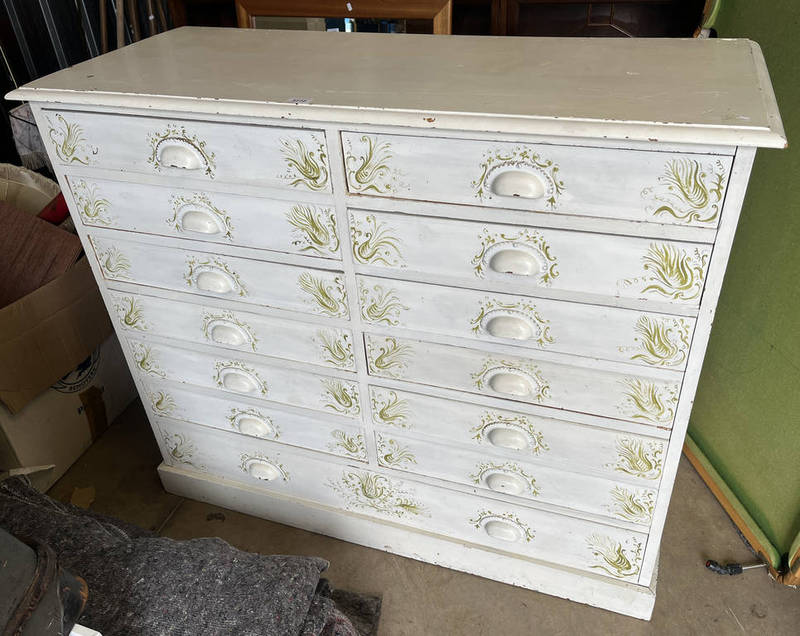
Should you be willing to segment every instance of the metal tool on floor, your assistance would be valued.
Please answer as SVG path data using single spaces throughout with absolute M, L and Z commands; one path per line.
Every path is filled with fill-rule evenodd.
M 705 567 L 709 570 L 720 575 L 730 575 L 732 576 L 742 574 L 745 570 L 749 570 L 759 568 L 763 568 L 767 567 L 767 563 L 761 563 L 748 565 L 744 565 L 736 563 L 731 563 L 723 565 L 714 560 L 707 560 L 705 563 Z

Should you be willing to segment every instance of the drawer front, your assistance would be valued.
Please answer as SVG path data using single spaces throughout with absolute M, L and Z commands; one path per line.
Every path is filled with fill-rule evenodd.
M 224 431 L 235 433 L 332 454 L 367 463 L 367 453 L 363 429 L 346 419 L 335 422 L 320 419 L 316 414 L 301 415 L 280 410 L 261 404 L 255 405 L 232 396 L 215 395 L 160 381 L 148 381 L 148 396 L 151 410 L 156 415 L 207 426 Z
M 162 175 L 173 178 L 280 188 L 300 191 L 331 192 L 330 172 L 325 137 L 322 131 L 147 117 L 124 116 L 81 112 L 44 110 L 43 114 L 45 137 L 50 145 L 51 155 L 58 162 L 67 167 L 96 167 L 127 172 Z
M 582 366 L 577 362 L 568 364 L 539 360 L 532 354 L 526 358 L 496 354 L 470 349 L 381 335 L 365 334 L 365 341 L 369 374 L 375 377 L 391 378 L 557 408 L 667 427 L 672 425 L 680 387 L 681 375 L 677 373 L 651 375 L 651 369 L 634 369 L 630 374 Z
M 733 158 L 724 156 L 469 140 L 342 132 L 349 192 L 353 194 L 411 199 L 669 224 L 715 227 L 718 223 Z
M 386 467 L 474 486 L 485 491 L 488 496 L 494 493 L 550 504 L 646 526 L 651 522 L 657 494 L 656 484 L 635 484 L 517 461 L 488 457 L 482 454 L 386 432 L 375 433 L 379 465 Z
M 209 191 L 147 185 L 118 181 L 96 179 L 88 176 L 68 176 L 68 181 L 77 212 L 85 226 L 105 227 L 214 243 L 226 244 L 340 260 L 340 239 L 333 207 L 292 200 L 288 201 L 244 196 Z
M 209 344 L 232 350 L 259 353 L 267 356 L 350 370 L 355 370 L 353 351 L 353 338 L 350 330 L 270 317 L 247 312 L 234 311 L 145 295 L 110 291 L 119 327 L 132 334 L 143 333 L 189 342 Z
M 397 280 L 358 276 L 360 312 L 363 321 L 372 325 L 398 327 L 477 340 L 639 364 L 660 368 L 685 369 L 695 320 L 691 318 L 640 312 L 601 306 L 485 292 Z
M 495 501 L 422 483 L 409 481 L 337 462 L 327 462 L 316 456 L 266 441 L 223 434 L 216 430 L 163 420 L 159 425 L 166 464 L 213 474 L 263 488 L 265 494 L 274 493 L 290 496 L 413 527 L 470 543 L 632 582 L 638 579 L 646 534 L 571 517 Z
M 349 217 L 353 242 L 353 255 L 357 268 L 377 268 L 400 273 L 408 271 L 457 279 L 467 284 L 499 282 L 522 294 L 536 294 L 536 290 L 545 288 L 568 293 L 580 293 L 638 300 L 657 300 L 695 307 L 699 305 L 712 246 L 701 244 L 591 233 L 483 223 L 356 210 L 350 210 Z
M 135 368 L 145 380 L 169 380 L 273 402 L 355 418 L 360 418 L 361 402 L 357 384 L 351 381 L 287 368 L 278 362 L 272 363 L 263 362 L 253 363 L 239 359 L 224 352 L 214 355 L 181 348 L 151 343 L 128 338 L 135 362 Z
M 486 458 L 546 464 L 573 471 L 600 474 L 613 478 L 640 480 L 641 484 L 655 486 L 661 478 L 667 441 L 650 436 L 587 426 L 560 419 L 433 397 L 419 393 L 388 388 L 373 384 L 368 387 L 372 421 L 378 431 L 386 437 L 408 432 L 419 438 L 429 439 L 432 446 L 458 444 L 472 448 Z
M 347 318 L 349 314 L 344 278 L 340 272 L 313 269 L 255 260 L 173 248 L 128 240 L 115 232 L 89 235 L 90 240 L 104 277 L 109 280 L 135 283 L 164 289 L 222 298 L 248 303 L 336 318 Z

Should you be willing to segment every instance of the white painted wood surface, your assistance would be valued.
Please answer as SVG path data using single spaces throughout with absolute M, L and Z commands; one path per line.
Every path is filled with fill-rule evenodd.
M 425 385 L 431 385 L 498 397 L 512 401 L 527 402 L 572 411 L 593 413 L 602 416 L 667 427 L 672 425 L 680 390 L 682 376 L 679 372 L 659 371 L 639 367 L 613 368 L 610 363 L 590 366 L 587 359 L 552 356 L 531 352 L 522 357 L 369 333 L 365 337 L 370 375 L 377 378 L 392 378 Z
M 717 227 L 732 158 L 726 156 L 614 150 L 577 146 L 539 145 L 392 135 L 368 135 L 356 132 L 343 132 L 342 138 L 350 194 L 421 200 L 639 221 Z M 675 177 L 697 179 L 699 189 L 690 201 L 683 200 L 675 191 Z
M 152 422 L 164 459 L 160 473 L 168 490 L 342 538 L 647 619 L 652 611 L 659 543 L 705 348 L 754 153 L 752 145 L 783 146 L 786 142 L 758 46 L 748 41 L 635 41 L 349 36 L 181 28 L 59 73 L 12 93 L 36 101 L 33 111 Z M 536 481 L 539 495 L 515 493 L 514 468 L 472 478 L 476 462 L 518 468 Z M 247 64 L 268 52 L 276 64 Z M 289 218 L 295 204 L 312 211 Z M 526 60 L 506 69 L 505 59 Z
M 447 334 L 484 343 L 496 343 L 631 363 L 658 368 L 681 369 L 685 367 L 695 320 L 689 317 L 639 312 L 611 307 L 550 300 L 526 296 L 492 293 L 383 278 L 358 276 L 359 298 L 362 321 L 379 327 L 388 326 L 431 333 Z
M 103 227 L 202 241 L 331 259 L 341 260 L 338 232 L 331 207 L 307 202 L 300 198 L 293 200 L 247 197 L 212 191 L 204 188 L 192 189 L 145 185 L 141 183 L 104 179 L 76 174 L 68 177 L 71 191 L 78 204 L 81 221 L 88 226 Z
M 665 441 L 653 436 L 653 431 L 641 426 L 634 432 L 610 428 L 606 429 L 545 416 L 541 411 L 535 414 L 482 406 L 466 402 L 457 402 L 410 391 L 371 385 L 368 390 L 371 419 L 380 434 L 390 437 L 397 434 L 420 438 L 435 448 L 455 444 L 469 447 L 484 456 L 558 467 L 564 469 L 619 478 L 631 473 L 628 450 L 632 448 L 650 458 L 652 469 L 643 473 L 648 481 L 660 475 Z M 497 430 L 517 433 L 512 437 L 496 437 Z M 621 424 L 616 420 L 608 420 L 608 427 Z
M 355 245 L 353 255 L 357 268 L 367 273 L 403 277 L 406 271 L 451 278 L 468 287 L 475 282 L 500 283 L 517 293 L 537 295 L 542 291 L 561 292 L 561 297 L 581 299 L 582 294 L 605 300 L 621 298 L 638 302 L 639 308 L 646 309 L 646 303 L 681 306 L 696 310 L 702 294 L 711 246 L 703 244 L 583 232 L 569 232 L 532 226 L 512 226 L 492 223 L 490 217 L 483 223 L 353 210 L 350 214 L 351 235 Z M 681 263 L 680 276 L 661 275 L 659 265 L 663 261 Z
M 208 344 L 235 351 L 257 353 L 283 359 L 348 370 L 356 370 L 352 348 L 353 338 L 351 330 L 307 322 L 270 317 L 248 311 L 233 310 L 146 295 L 111 291 L 117 326 L 130 334 L 146 334 L 191 343 Z
M 290 266 L 277 263 L 217 255 L 212 252 L 180 250 L 143 242 L 144 237 L 93 228 L 88 235 L 93 253 L 99 264 L 104 277 L 111 281 L 135 282 L 142 285 L 206 296 L 226 298 L 237 302 L 274 307 L 330 317 L 347 317 L 349 311 L 346 301 L 347 295 L 341 275 L 336 272 Z M 201 250 L 208 246 L 200 245 Z
M 31 83 L 9 94 L 13 99 L 200 113 L 348 123 L 367 124 L 577 136 L 665 142 L 783 147 L 786 140 L 764 60 L 758 45 L 748 40 L 704 39 L 619 39 L 447 37 L 400 35 L 389 40 L 377 34 L 358 34 L 182 28 L 151 38 Z

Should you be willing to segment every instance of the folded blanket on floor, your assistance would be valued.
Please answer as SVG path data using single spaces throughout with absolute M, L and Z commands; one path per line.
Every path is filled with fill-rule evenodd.
M 66 504 L 59 503 L 33 489 L 26 478 L 16 477 L 0 483 L 0 525 L 14 535 L 34 538 L 49 545 L 57 554 L 61 565 L 88 582 L 89 600 L 80 622 L 100 631 L 106 636 L 152 634 L 207 634 L 329 636 L 359 636 L 350 621 L 337 610 L 326 581 L 319 576 L 329 564 L 321 558 L 253 554 L 236 549 L 221 539 L 214 538 L 179 541 L 160 537 L 135 526 Z

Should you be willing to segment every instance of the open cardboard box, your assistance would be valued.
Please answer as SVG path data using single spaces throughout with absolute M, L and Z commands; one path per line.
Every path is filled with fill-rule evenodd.
M 35 482 L 42 490 L 55 482 L 105 428 L 135 398 L 135 389 L 95 281 L 86 258 L 82 258 L 62 275 L 24 297 L 0 310 L 0 453 L 0 470 L 26 466 L 55 464 L 55 468 L 36 478 Z

